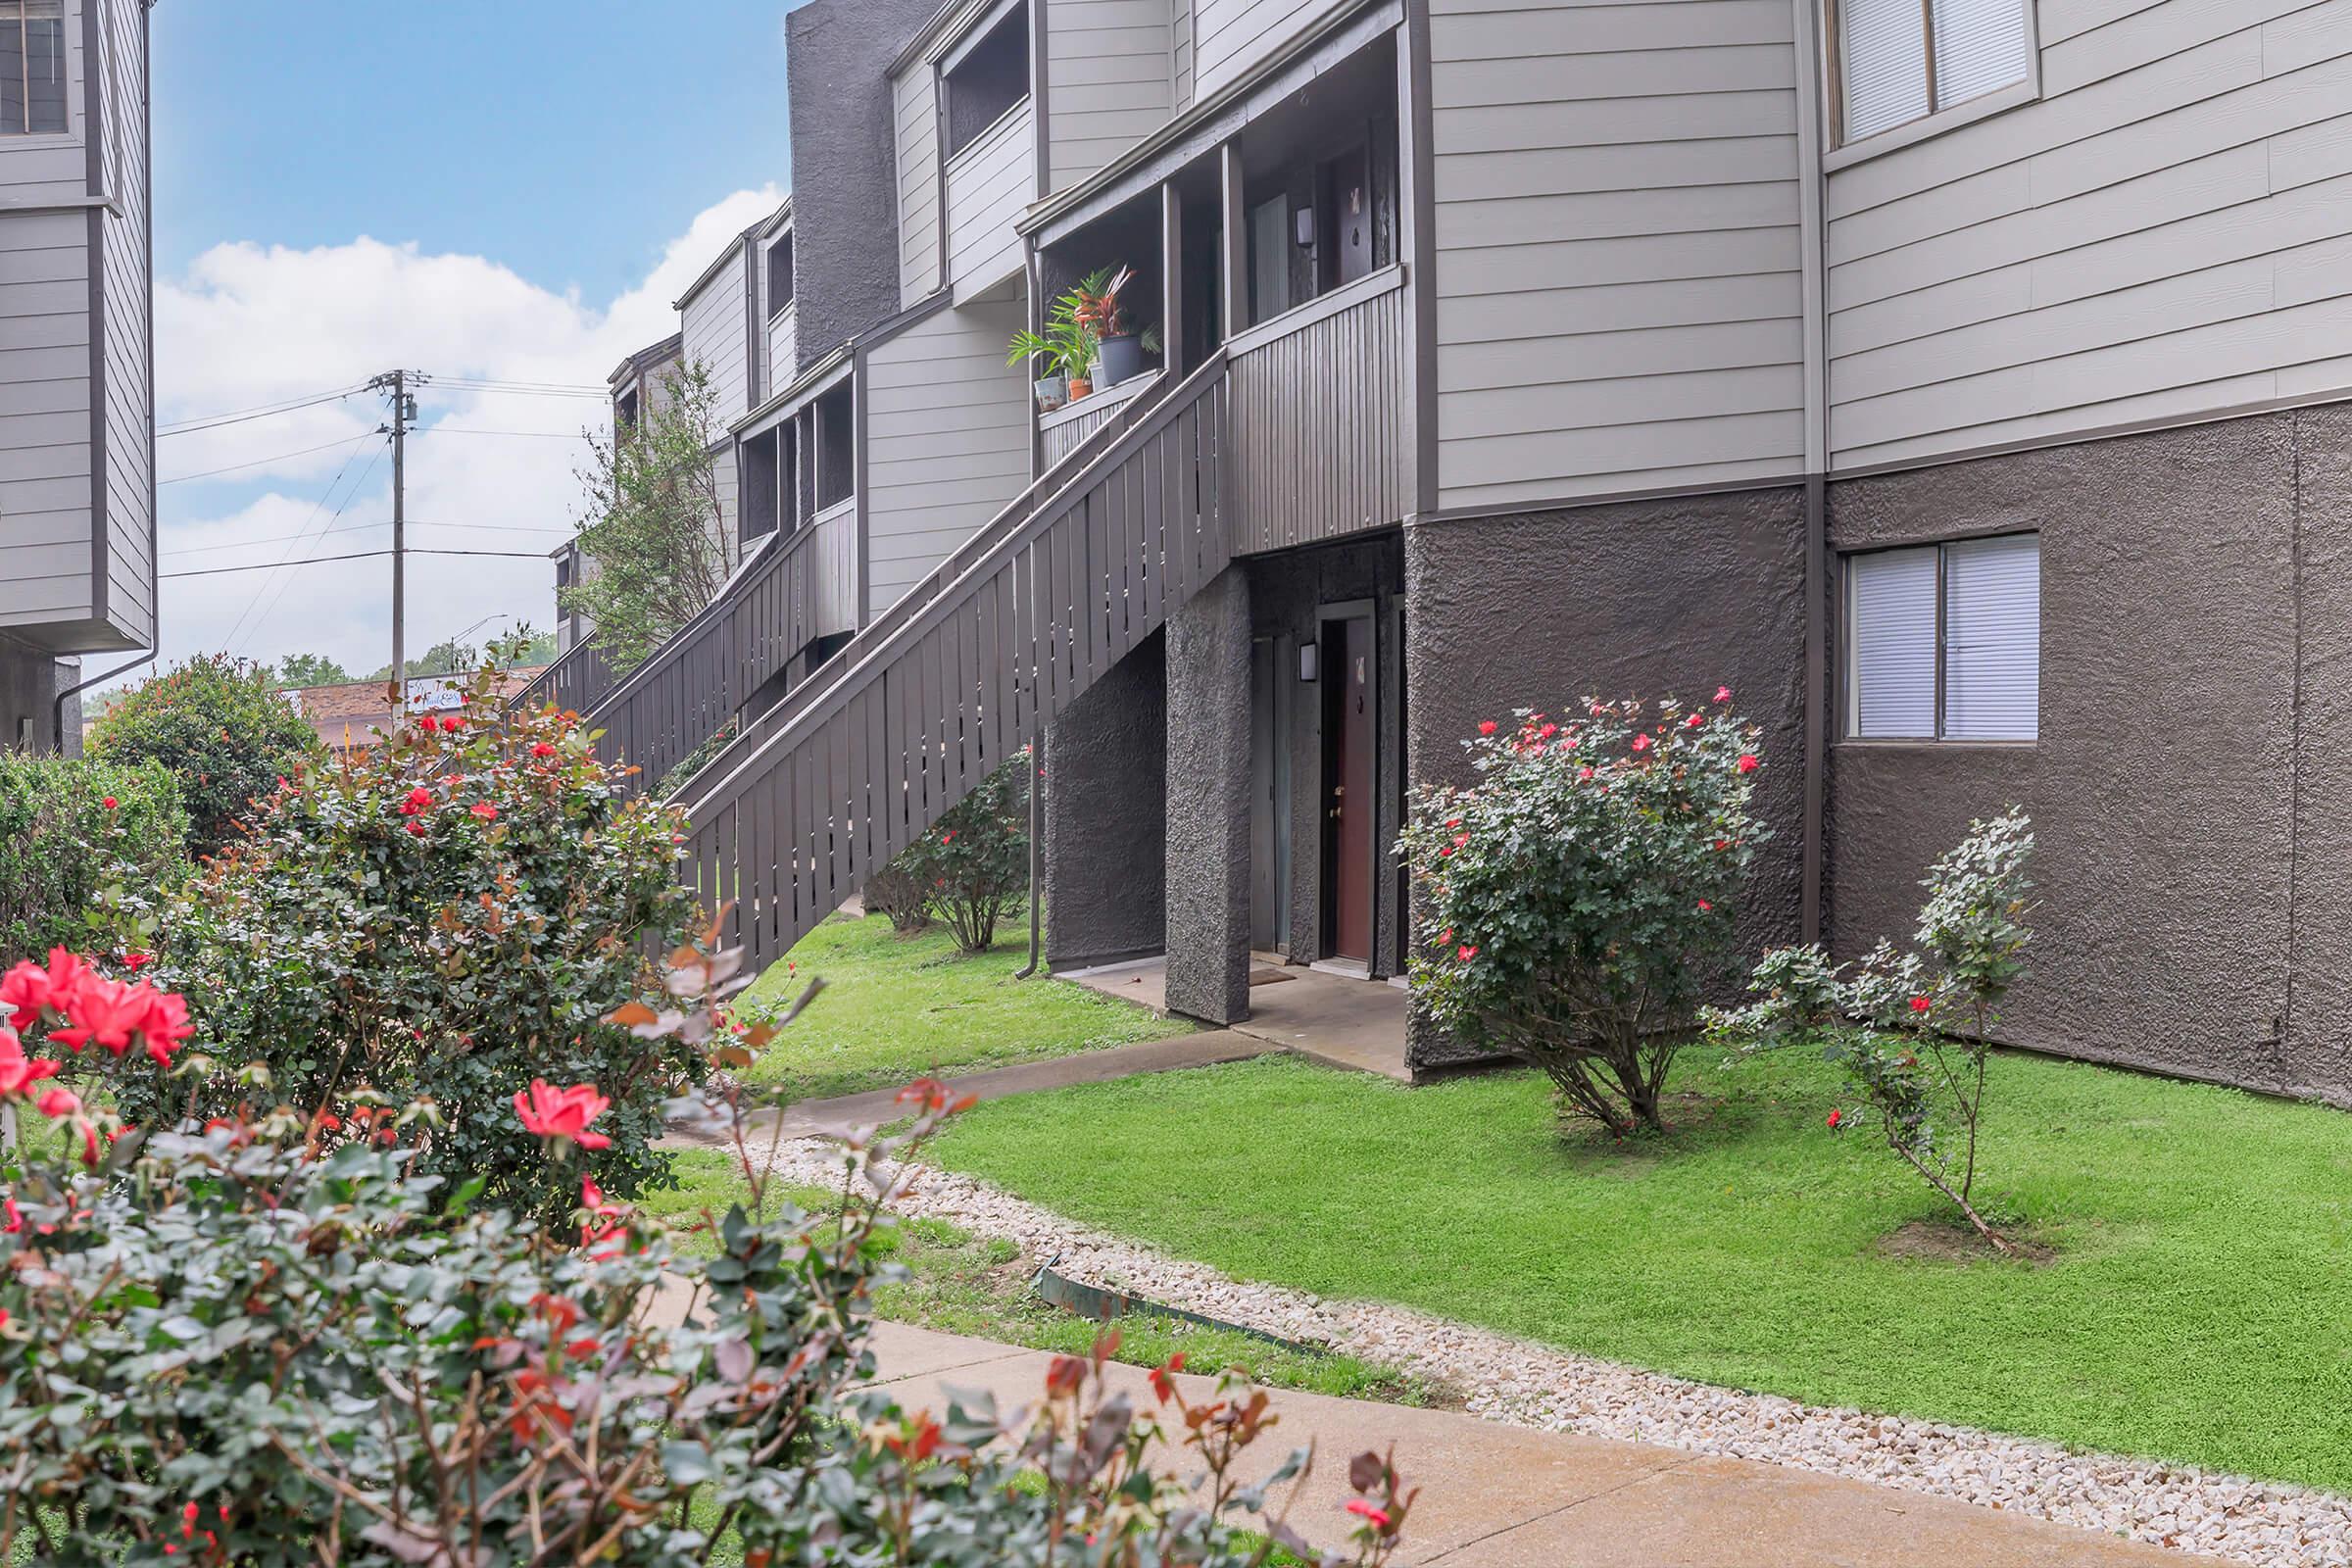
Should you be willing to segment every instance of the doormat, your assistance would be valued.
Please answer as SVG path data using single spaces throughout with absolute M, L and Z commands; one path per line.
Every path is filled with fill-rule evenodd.
M 1238 1334 L 1286 1349 L 1306 1353 L 1325 1353 L 1327 1348 L 1303 1344 L 1252 1328 L 1071 1279 L 1055 1269 L 1058 1253 L 1042 1265 L 1033 1279 L 1033 1287 L 1046 1302 L 1091 1322 L 1107 1323 L 1127 1314 L 1187 1323 Z

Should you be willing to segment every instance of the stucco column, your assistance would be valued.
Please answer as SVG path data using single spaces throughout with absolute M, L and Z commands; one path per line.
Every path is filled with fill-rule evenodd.
M 1057 969 L 1082 967 L 1160 953 L 1164 948 L 1165 797 L 1167 751 L 1165 642 L 1157 633 L 1138 646 L 1065 710 L 1047 734 L 1047 802 L 1044 867 L 1048 961 Z
M 1249 1013 L 1250 917 L 1250 607 L 1247 567 L 1231 565 L 1171 615 L 1166 630 L 1166 751 L 1165 808 L 1166 1004 L 1174 1011 L 1220 1025 L 1242 1021 Z

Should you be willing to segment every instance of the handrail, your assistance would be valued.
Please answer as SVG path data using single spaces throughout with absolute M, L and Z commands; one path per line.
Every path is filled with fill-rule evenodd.
M 1404 264 L 1396 263 L 1319 295 L 1234 335 L 1226 347 L 1230 356 L 1237 359 L 1301 331 L 1369 300 L 1377 298 L 1402 287 L 1406 279 Z
M 615 681 L 609 662 L 590 635 L 561 655 L 505 704 L 507 712 L 528 711 L 560 700 L 555 695 L 574 677 L 582 677 L 588 685 L 597 688 L 581 702 L 562 705 L 583 712 L 610 692 Z
M 1168 377 L 1162 374 L 1113 413 L 1111 417 L 944 559 L 930 573 L 907 589 L 829 662 L 740 733 L 728 747 L 669 797 L 669 804 L 694 808 L 727 778 L 728 770 L 721 765 L 732 752 L 747 757 L 788 725 L 835 682 L 847 676 L 872 650 L 1011 530 L 1089 472 L 1096 460 L 1169 391 Z
M 712 621 L 731 614 L 738 599 L 758 580 L 763 580 L 812 528 L 800 528 L 786 538 L 783 549 L 771 551 L 779 535 L 773 531 L 757 539 L 711 599 L 645 657 L 585 716 L 592 718 L 608 712 L 653 678 L 661 665 Z

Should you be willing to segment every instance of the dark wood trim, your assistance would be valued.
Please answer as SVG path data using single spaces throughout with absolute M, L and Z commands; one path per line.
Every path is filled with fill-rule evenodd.
M 1052 192 L 1052 125 L 1050 73 L 1051 53 L 1051 0 L 1031 0 L 1028 13 L 1031 62 L 1029 98 L 1034 110 L 1033 133 L 1035 172 L 1034 194 L 1041 197 Z
M 966 20 L 960 20 L 946 35 L 944 47 L 939 48 L 935 57 L 935 68 L 943 74 L 952 71 L 963 61 L 981 40 L 985 38 L 1021 0 L 989 0 Z M 1034 36 L 1036 7 L 1032 7 L 1030 20 L 1031 31 Z
M 1244 168 L 1238 141 L 1227 141 L 1219 150 L 1223 224 L 1221 239 L 1222 326 L 1226 343 L 1232 343 L 1249 318 L 1249 271 L 1246 216 L 1246 185 Z
M 1183 312 L 1183 207 L 1180 189 L 1172 180 L 1160 185 L 1162 233 L 1161 258 L 1162 303 L 1160 326 L 1163 370 L 1175 369 L 1181 363 L 1184 338 Z
M 1405 186 L 1398 202 L 1399 241 L 1396 255 L 1409 269 L 1413 345 L 1406 362 L 1408 406 L 1413 412 L 1413 448 L 1409 491 L 1416 512 L 1436 508 L 1440 498 L 1435 244 L 1435 184 L 1428 0 L 1408 0 L 1399 52 L 1398 173 Z
M 1390 266 L 1346 285 L 1341 285 L 1284 313 L 1228 337 L 1229 353 L 1238 358 L 1406 285 L 1407 273 L 1403 266 Z M 1247 291 L 1247 269 L 1243 289 Z
M 1016 224 L 1049 249 L 1206 155 L 1332 67 L 1403 23 L 1403 0 L 1366 0 L 1360 5 L 1336 11 L 1319 24 L 1205 99 L 1200 100 L 1088 178 L 1039 204 Z

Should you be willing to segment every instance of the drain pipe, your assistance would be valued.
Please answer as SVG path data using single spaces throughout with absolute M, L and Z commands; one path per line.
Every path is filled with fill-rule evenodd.
M 1033 977 L 1041 967 L 1041 915 L 1039 894 L 1041 848 L 1041 814 L 1043 735 L 1041 726 L 1034 732 L 1028 758 L 1031 773 L 1028 783 L 1028 884 L 1029 951 L 1027 964 L 1013 976 L 1017 981 Z

